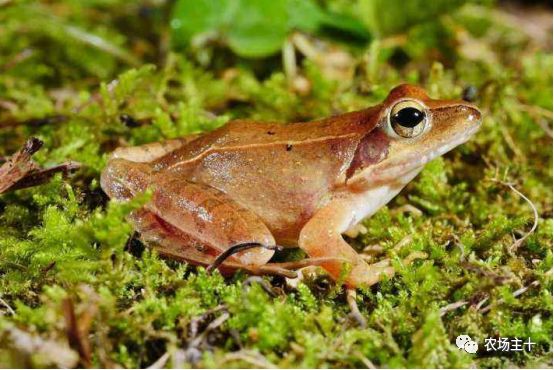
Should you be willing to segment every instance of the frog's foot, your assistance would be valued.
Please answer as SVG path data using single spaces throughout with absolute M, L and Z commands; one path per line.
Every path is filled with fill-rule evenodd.
M 334 262 L 335 263 L 343 263 L 348 262 L 343 259 L 332 257 L 324 257 L 320 258 L 307 258 L 296 261 L 269 263 L 262 265 L 245 265 L 239 266 L 233 263 L 232 265 L 246 270 L 252 274 L 259 275 L 263 275 L 263 274 L 283 276 L 289 278 L 296 278 L 297 274 L 294 270 L 309 266 L 320 266 L 326 263 Z M 207 267 L 207 271 L 210 272 L 223 265 L 233 255 L 241 251 L 253 248 L 259 247 L 270 250 L 281 250 L 285 248 L 278 245 L 269 246 L 254 242 L 246 242 L 231 247 L 222 253 Z
M 370 286 L 376 284 L 383 275 L 390 277 L 394 275 L 394 270 L 388 261 L 381 261 L 369 266 L 358 253 L 342 238 L 342 234 L 351 226 L 353 206 L 346 200 L 335 200 L 317 212 L 311 220 L 305 225 L 300 234 L 299 245 L 311 258 L 335 258 L 320 265 L 336 280 L 343 280 L 346 285 L 351 288 L 362 286 Z
M 225 194 L 209 186 L 185 181 L 181 179 L 167 179 L 156 183 L 151 200 L 141 209 L 136 211 L 130 216 L 130 220 L 145 242 L 154 246 L 162 254 L 178 260 L 186 261 L 194 264 L 207 266 L 213 263 L 217 257 L 234 245 L 250 242 L 260 245 L 275 245 L 275 241 L 270 231 L 254 213 L 241 206 Z M 241 251 L 229 257 L 219 270 L 235 270 L 243 267 L 248 270 L 249 265 L 253 269 L 265 264 L 275 252 L 265 248 L 254 248 Z

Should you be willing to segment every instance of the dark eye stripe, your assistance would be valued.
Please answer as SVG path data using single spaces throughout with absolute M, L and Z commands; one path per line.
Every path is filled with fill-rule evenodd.
M 416 126 L 421 122 L 422 122 L 425 117 L 424 112 L 412 107 L 407 107 L 402 109 L 392 116 L 391 119 L 393 124 L 397 124 L 407 128 L 412 128 Z

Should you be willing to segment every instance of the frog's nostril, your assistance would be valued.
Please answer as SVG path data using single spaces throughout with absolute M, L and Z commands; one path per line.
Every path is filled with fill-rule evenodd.
M 472 123 L 480 124 L 481 122 L 481 118 L 482 118 L 480 110 L 475 107 L 472 105 L 465 105 L 465 104 L 460 107 L 461 108 L 460 112 L 465 116 L 465 120 Z
M 478 109 L 471 107 L 466 108 L 469 110 L 468 115 L 468 120 L 475 123 L 480 124 L 482 119 L 482 117 L 481 113 Z

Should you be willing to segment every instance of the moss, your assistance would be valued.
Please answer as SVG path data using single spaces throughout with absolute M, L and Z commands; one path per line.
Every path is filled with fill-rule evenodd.
M 58 366 L 55 358 L 35 356 L 9 339 L 13 329 L 68 352 L 68 361 L 75 361 L 79 345 L 67 339 L 69 301 L 83 330 L 80 341 L 88 341 L 93 366 L 146 367 L 169 353 L 165 366 L 246 367 L 364 367 L 552 367 L 552 144 L 552 55 L 549 48 L 497 15 L 505 11 L 490 4 L 470 4 L 410 27 L 401 38 L 375 38 L 362 44 L 319 32 L 314 34 L 352 64 L 330 73 L 332 54 L 297 60 L 300 83 L 284 72 L 279 58 L 243 59 L 218 44 L 167 50 L 169 4 L 92 1 L 33 2 L 23 1 L 0 6 L 0 157 L 13 153 L 31 135 L 46 142 L 34 159 L 45 167 L 71 160 L 82 163 L 82 169 L 72 177 L 55 176 L 49 184 L 0 195 L 0 366 Z M 147 200 L 148 194 L 130 203 L 110 202 L 99 188 L 99 175 L 110 152 L 117 146 L 139 144 L 211 130 L 236 117 L 285 121 L 306 120 L 371 106 L 382 100 L 393 86 L 405 80 L 425 86 L 434 97 L 458 98 L 470 84 L 477 88 L 477 104 L 485 114 L 482 130 L 468 143 L 428 164 L 397 198 L 363 223 L 367 231 L 350 241 L 355 247 L 380 246 L 377 259 L 390 258 L 398 274 L 371 288 L 358 291 L 357 302 L 368 327 L 362 330 L 353 320 L 342 288 L 320 279 L 308 280 L 292 289 L 278 278 L 264 277 L 276 297 L 242 272 L 230 277 L 160 258 L 155 252 L 127 243 L 133 231 L 124 216 Z M 532 352 L 509 355 L 463 354 L 455 345 L 456 336 L 467 333 L 482 344 L 487 337 L 529 337 L 537 343 Z M 538 228 L 516 249 L 513 240 L 522 237 L 534 223 L 531 205 L 503 183 L 511 183 L 531 200 L 538 213 Z M 328 9 L 361 17 L 356 2 L 322 1 Z M 415 250 L 428 256 L 406 264 L 403 260 Z M 303 252 L 280 253 L 280 260 L 300 259 Z M 464 303 L 457 308 L 444 310 L 457 301 Z M 94 35 L 100 44 L 87 42 Z

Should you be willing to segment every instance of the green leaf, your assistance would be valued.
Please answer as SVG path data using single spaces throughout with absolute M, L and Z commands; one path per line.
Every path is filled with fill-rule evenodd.
M 282 0 L 258 0 L 254 2 L 247 0 L 238 0 L 237 10 L 234 14 L 228 35 L 228 42 L 231 49 L 240 56 L 249 57 L 261 57 L 268 56 L 280 50 L 287 36 L 288 31 L 287 12 L 286 1 Z
M 313 33 L 317 32 L 325 15 L 321 8 L 312 0 L 287 0 L 288 22 L 288 26 L 290 30 L 295 29 Z
M 231 8 L 229 1 L 225 0 L 178 0 L 173 9 L 170 25 L 171 25 L 174 42 L 180 45 L 187 45 L 196 34 L 206 33 L 216 31 L 223 27 L 225 22 L 226 16 Z
M 328 29 L 332 31 L 338 31 L 349 35 L 361 40 L 368 41 L 371 39 L 371 35 L 366 26 L 359 20 L 355 18 L 345 14 L 330 13 L 328 12 L 322 15 L 321 24 L 323 28 Z
M 282 47 L 289 33 L 295 30 L 299 30 L 315 34 L 325 31 L 330 31 L 347 34 L 363 40 L 369 40 L 369 34 L 364 24 L 358 20 L 348 15 L 333 13 L 323 10 L 314 0 L 260 0 L 256 1 L 246 0 L 178 0 L 173 9 L 171 24 L 173 40 L 176 45 L 183 46 L 190 44 L 193 39 L 203 35 L 208 38 L 216 37 L 222 42 L 228 45 L 235 54 L 244 57 L 255 58 L 269 56 L 278 52 Z
M 371 37 L 364 23 L 358 19 L 346 14 L 328 11 L 323 9 L 312 0 L 288 0 L 288 4 L 289 28 L 301 30 L 306 32 L 315 33 L 328 30 L 347 34 L 356 38 L 368 41 Z
M 409 1 L 397 0 L 359 0 L 361 18 L 371 32 L 382 37 L 392 34 L 399 33 L 416 24 L 435 19 L 442 14 L 451 12 L 455 9 L 464 4 L 468 0 L 438 0 L 434 1 L 416 0 Z

